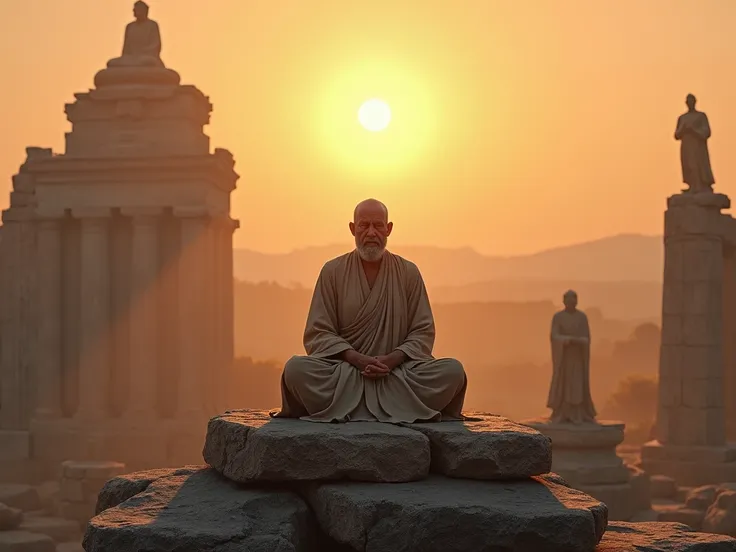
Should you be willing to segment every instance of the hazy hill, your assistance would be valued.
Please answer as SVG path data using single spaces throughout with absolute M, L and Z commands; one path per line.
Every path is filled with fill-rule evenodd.
M 661 236 L 619 235 L 594 241 L 552 249 L 529 255 L 509 257 L 484 256 L 469 248 L 451 249 L 423 246 L 392 246 L 391 250 L 414 261 L 421 268 L 429 288 L 459 286 L 489 281 L 521 281 L 630 282 L 661 282 L 663 266 L 663 249 Z M 326 260 L 350 250 L 350 244 L 307 248 L 284 254 L 266 254 L 238 248 L 234 251 L 235 275 L 237 279 L 251 282 L 272 281 L 287 285 L 298 285 L 311 288 L 321 267 Z
M 661 278 L 663 267 L 663 249 L 660 236 L 621 235 L 595 241 L 553 249 L 530 255 L 514 257 L 500 257 L 484 256 L 469 248 L 451 249 L 418 246 L 392 247 L 393 251 L 416 262 L 423 272 L 433 303 L 484 302 L 522 302 L 551 301 L 558 305 L 565 290 L 573 288 L 580 294 L 582 308 L 599 307 L 607 317 L 628 320 L 658 320 L 661 312 Z M 282 285 L 311 289 L 324 261 L 350 250 L 350 245 L 332 245 L 304 249 L 285 254 L 266 254 L 240 249 L 235 250 L 235 273 L 237 279 L 248 282 L 276 282 Z

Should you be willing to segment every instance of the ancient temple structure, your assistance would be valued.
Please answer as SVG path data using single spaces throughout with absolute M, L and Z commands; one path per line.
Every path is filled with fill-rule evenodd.
M 730 207 L 730 199 L 722 194 L 704 191 L 698 193 L 686 192 L 671 196 L 667 202 L 664 239 L 665 261 L 663 287 L 662 338 L 660 358 L 657 439 L 645 445 L 642 451 L 642 467 L 650 474 L 661 474 L 673 477 L 682 487 L 736 480 L 736 339 L 736 220 L 722 211 Z
M 211 415 L 221 411 L 233 354 L 233 296 L 232 236 L 239 223 L 230 218 L 230 196 L 238 180 L 232 155 L 223 149 L 210 150 L 209 138 L 203 132 L 212 108 L 208 98 L 194 86 L 180 84 L 179 75 L 160 62 L 158 27 L 144 15 L 126 33 L 125 52 L 94 77 L 95 88 L 77 95 L 65 110 L 71 125 L 64 153 L 32 147 L 14 180 L 9 209 L 4 211 L 0 255 L 0 448 L 6 451 L 0 460 L 24 460 L 27 465 L 55 467 L 65 459 L 116 459 L 131 467 L 164 466 L 201 460 L 201 436 Z

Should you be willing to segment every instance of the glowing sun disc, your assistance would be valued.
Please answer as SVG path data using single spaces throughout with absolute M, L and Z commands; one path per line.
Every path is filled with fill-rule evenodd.
M 391 120 L 391 109 L 385 101 L 378 99 L 371 99 L 364 102 L 360 107 L 358 111 L 358 119 L 361 125 L 367 130 L 374 132 L 378 132 L 383 130 L 387 127 Z

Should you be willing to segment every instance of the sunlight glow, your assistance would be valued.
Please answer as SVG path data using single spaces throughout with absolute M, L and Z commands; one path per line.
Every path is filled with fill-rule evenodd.
M 358 111 L 358 119 L 361 125 L 367 130 L 374 132 L 378 132 L 386 129 L 391 120 L 391 112 L 390 108 L 386 102 L 382 100 L 374 98 L 366 101 L 361 105 Z

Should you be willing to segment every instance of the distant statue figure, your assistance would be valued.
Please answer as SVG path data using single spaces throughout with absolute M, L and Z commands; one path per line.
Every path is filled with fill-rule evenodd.
M 587 316 L 577 308 L 578 299 L 575 291 L 570 290 L 565 293 L 563 299 L 565 308 L 553 316 L 551 330 L 551 340 L 553 371 L 547 406 L 552 410 L 550 421 L 560 423 L 595 423 L 596 411 L 593 404 L 590 389 L 590 331 Z
M 688 94 L 686 100 L 688 111 L 679 117 L 674 137 L 681 142 L 681 159 L 683 182 L 689 185 L 688 192 L 712 192 L 712 186 L 715 182 L 710 162 L 707 141 L 712 134 L 706 114 L 695 109 L 696 101 L 694 94 Z
M 144 1 L 140 0 L 134 3 L 133 12 L 135 20 L 127 25 L 125 31 L 123 49 L 121 57 L 110 60 L 106 66 L 110 67 L 165 67 L 160 57 L 161 49 L 161 38 L 158 23 L 148 18 L 149 7 Z

